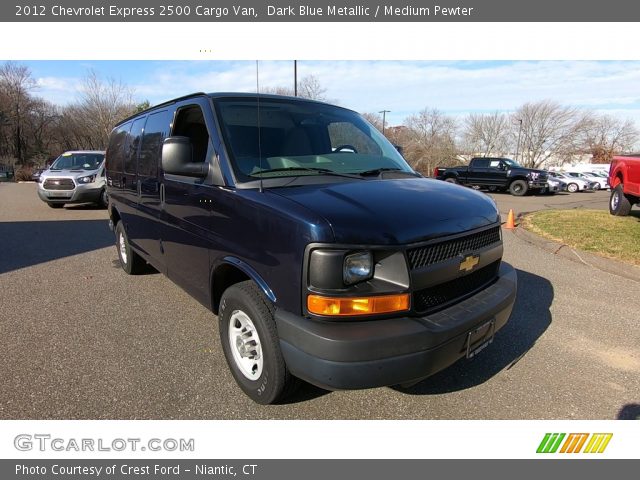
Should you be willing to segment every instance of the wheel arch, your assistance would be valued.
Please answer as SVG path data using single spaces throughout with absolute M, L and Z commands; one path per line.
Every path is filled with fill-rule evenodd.
M 276 300 L 276 296 L 265 280 L 249 265 L 245 262 L 235 257 L 227 256 L 222 259 L 212 270 L 211 275 L 211 309 L 217 316 L 219 309 L 220 301 L 225 290 L 231 286 L 237 283 L 248 280 L 252 280 L 269 300 L 275 304 Z

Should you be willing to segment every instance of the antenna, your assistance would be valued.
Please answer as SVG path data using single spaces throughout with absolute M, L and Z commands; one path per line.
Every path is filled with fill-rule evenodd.
M 260 61 L 256 60 L 256 82 L 257 104 L 257 119 L 258 141 L 259 165 L 260 173 L 259 192 L 263 194 L 262 158 L 261 145 L 261 135 L 260 112 L 260 100 L 259 77 L 259 62 Z

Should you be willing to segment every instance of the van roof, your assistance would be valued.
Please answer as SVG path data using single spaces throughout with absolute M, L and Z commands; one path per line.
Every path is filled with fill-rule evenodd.
M 215 92 L 209 93 L 201 92 L 197 92 L 170 100 L 150 107 L 142 111 L 136 113 L 122 120 L 115 124 L 114 128 L 143 114 L 184 100 L 206 96 L 213 98 L 222 98 L 237 97 L 275 99 L 284 99 L 293 101 L 306 102 L 328 105 L 328 103 L 301 97 L 297 97 L 281 95 L 245 92 Z M 341 109 L 345 107 L 337 107 Z

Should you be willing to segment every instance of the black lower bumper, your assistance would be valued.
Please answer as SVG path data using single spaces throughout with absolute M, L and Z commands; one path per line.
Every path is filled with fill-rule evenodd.
M 275 314 L 282 352 L 288 367 L 292 374 L 320 387 L 332 390 L 358 389 L 411 383 L 427 377 L 449 366 L 466 355 L 469 349 L 470 333 L 482 325 L 490 325 L 492 332 L 497 331 L 508 322 L 515 300 L 517 285 L 516 271 L 511 266 L 503 262 L 496 282 L 470 298 L 439 312 L 423 317 L 404 317 L 382 320 L 355 322 L 317 322 L 279 310 Z

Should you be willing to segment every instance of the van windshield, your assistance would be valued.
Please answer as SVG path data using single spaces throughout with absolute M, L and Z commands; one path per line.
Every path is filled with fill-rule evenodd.
M 61 170 L 65 169 L 74 170 L 96 170 L 102 162 L 104 158 L 104 154 L 100 153 L 64 153 L 54 161 L 49 170 Z
M 254 97 L 240 98 L 223 98 L 215 99 L 216 108 L 236 176 L 240 182 L 279 177 L 335 175 L 359 177 L 374 176 L 386 171 L 404 172 L 410 175 L 416 174 L 391 143 L 374 127 L 353 111 L 316 102 L 260 97 L 259 101 Z

